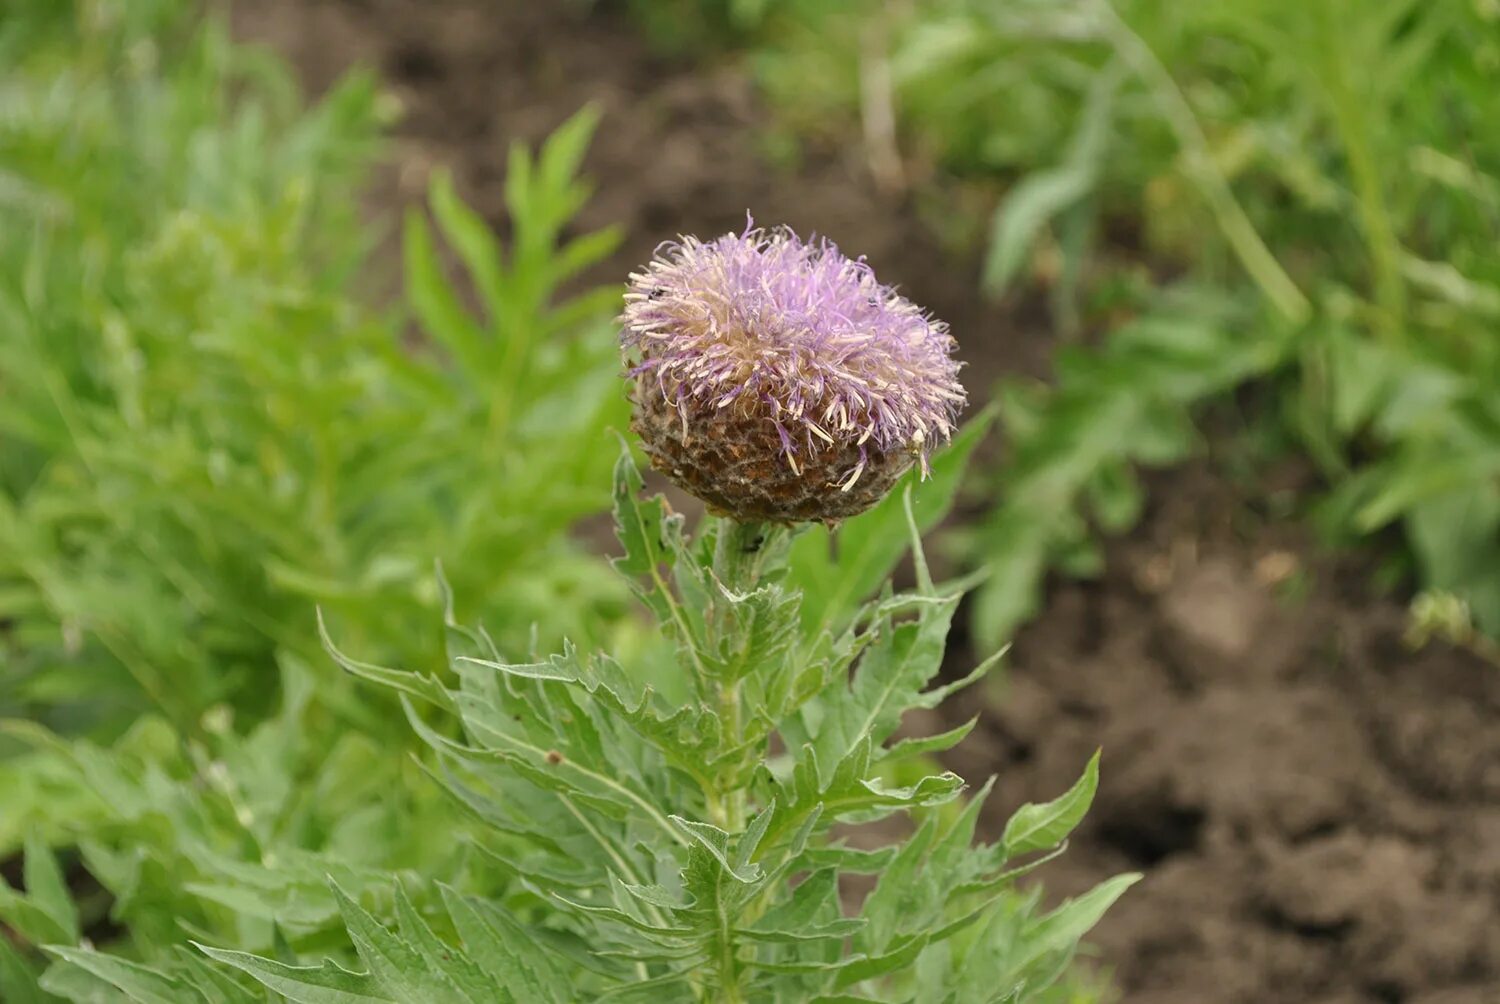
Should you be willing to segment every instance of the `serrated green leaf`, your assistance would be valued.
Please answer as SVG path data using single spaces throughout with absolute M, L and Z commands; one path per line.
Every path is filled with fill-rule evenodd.
M 680 895 L 656 884 L 644 886 L 622 883 L 622 888 L 629 894 L 644 904 L 670 910 L 684 909 L 692 905 Z
M 1067 901 L 1038 921 L 1027 934 L 1026 947 L 1028 961 L 1052 952 L 1070 951 L 1087 932 L 1093 928 L 1112 904 L 1131 886 L 1142 878 L 1138 873 L 1122 874 L 1107 880 L 1081 896 Z
M 735 594 L 718 583 L 718 594 L 712 601 L 717 617 L 717 632 L 720 638 L 719 647 L 707 653 L 706 666 L 711 677 L 732 685 L 754 672 L 770 678 L 781 674 L 798 637 L 800 593 L 786 591 L 773 583 L 744 594 Z
M 1006 825 L 1001 842 L 1007 858 L 1054 847 L 1062 843 L 1083 818 L 1091 804 L 1097 788 L 1100 752 L 1096 751 L 1089 761 L 1082 776 L 1068 792 L 1050 802 L 1039 804 L 1026 803 L 1014 813 Z
M 933 880 L 925 872 L 930 850 L 939 835 L 940 821 L 934 816 L 927 816 L 912 836 L 896 845 L 893 855 L 881 871 L 875 887 L 866 898 L 859 915 L 867 921 L 867 927 L 854 942 L 854 948 L 869 955 L 882 955 L 901 939 L 904 932 L 914 931 L 935 922 L 942 906 Z
M 643 501 L 639 498 L 645 483 L 628 448 L 623 448 L 614 468 L 614 521 L 617 535 L 624 550 L 624 556 L 614 559 L 614 566 L 624 574 L 635 577 L 651 576 L 664 566 L 669 567 L 677 561 L 678 552 L 662 534 L 663 525 L 670 519 L 665 502 L 659 495 Z
M 637 980 L 617 986 L 601 993 L 595 1000 L 625 1000 L 642 994 L 646 995 L 659 996 L 660 988 L 692 981 L 698 974 L 698 967 L 694 966 L 680 970 L 667 972 L 657 976 L 642 980 Z
M 929 943 L 929 935 L 921 934 L 898 939 L 894 946 L 880 955 L 861 957 L 852 957 L 839 967 L 835 983 L 840 988 L 859 983 L 906 967 L 912 964 Z
M 216 1004 L 266 1004 L 269 993 L 257 984 L 251 984 L 255 989 L 243 985 L 229 969 L 216 965 L 213 961 L 185 946 L 175 946 L 172 951 L 173 971 L 176 976 L 194 989 L 203 1000 Z
M 604 813 L 621 818 L 637 811 L 657 826 L 661 832 L 678 842 L 686 839 L 645 796 L 608 774 L 486 724 L 473 715 L 467 717 L 484 746 L 465 746 L 437 732 L 420 719 L 408 698 L 402 696 L 402 702 L 413 730 L 435 750 L 463 761 L 504 763 L 522 777 L 540 787 L 575 798 Z
M 383 994 L 396 1001 L 430 1001 L 434 1004 L 468 1004 L 460 991 L 438 971 L 433 970 L 419 950 L 403 937 L 388 930 L 351 898 L 335 883 L 330 882 L 349 936 L 375 983 Z
M 679 649 L 700 678 L 706 678 L 707 672 L 701 653 L 706 648 L 702 620 L 692 618 L 677 601 L 667 583 L 675 567 L 697 568 L 685 553 L 681 515 L 671 513 L 661 495 L 643 500 L 640 496 L 644 482 L 628 449 L 623 449 L 614 472 L 613 510 L 617 535 L 625 554 L 612 560 L 615 568 L 631 579 L 637 596 L 648 606 L 659 625 L 677 642 Z
M 836 844 L 827 846 L 808 847 L 797 859 L 811 868 L 832 867 L 845 874 L 879 875 L 888 867 L 897 850 L 893 845 L 874 849 L 857 848 Z
M 778 808 L 777 801 L 773 798 L 764 808 L 753 817 L 736 841 L 734 857 L 734 868 L 748 872 L 750 864 L 769 828 Z
M 786 806 L 772 823 L 762 843 L 764 847 L 775 847 L 794 832 L 805 840 L 815 819 L 822 830 L 843 818 L 866 820 L 904 809 L 941 805 L 957 797 L 963 791 L 964 781 L 950 772 L 926 776 L 907 786 L 892 787 L 871 776 L 871 746 L 867 737 L 847 754 L 825 778 L 815 750 L 810 746 L 804 747 L 790 779 L 779 787 L 778 801 Z
M 460 656 L 460 661 L 494 670 L 517 678 L 552 681 L 578 685 L 594 700 L 664 754 L 678 768 L 697 778 L 703 779 L 705 767 L 720 749 L 719 721 L 710 714 L 692 705 L 681 705 L 671 710 L 652 690 L 633 679 L 612 659 L 604 655 L 588 663 L 581 662 L 570 649 L 542 663 L 510 664 Z
M 203 1000 L 196 991 L 179 979 L 141 964 L 88 949 L 74 948 L 63 946 L 45 946 L 48 952 L 117 988 L 129 1000 L 138 1004 L 215 1004 Z
M 823 868 L 813 872 L 781 903 L 771 909 L 751 926 L 737 931 L 741 936 L 760 941 L 793 943 L 807 941 L 840 940 L 856 933 L 864 926 L 865 920 L 841 917 L 837 869 Z
M 392 669 L 356 660 L 342 653 L 333 642 L 328 632 L 320 609 L 317 615 L 319 637 L 326 652 L 347 672 L 396 691 L 416 697 L 451 712 L 456 710 L 450 693 L 439 681 L 432 677 L 407 671 Z
M 879 589 L 910 545 L 904 506 L 905 489 L 911 488 L 916 521 L 923 533 L 935 527 L 951 510 L 970 457 L 995 420 L 996 412 L 992 407 L 980 411 L 958 431 L 949 447 L 932 458 L 929 480 L 923 482 L 914 470 L 880 503 L 831 532 L 821 527 L 813 527 L 793 541 L 787 582 L 803 593 L 802 618 L 808 639 L 815 640 L 825 631 L 839 631 L 853 616 L 860 603 Z
M 447 885 L 439 884 L 440 894 L 470 959 L 486 973 L 499 989 L 507 992 L 518 1004 L 533 1001 L 563 1004 L 566 986 L 543 951 L 520 924 L 501 912 L 466 897 Z
M 700 847 L 709 853 L 726 874 L 741 883 L 752 885 L 760 881 L 763 875 L 759 866 L 749 863 L 743 863 L 737 867 L 731 860 L 730 853 L 731 836 L 727 832 L 709 823 L 689 820 L 675 815 L 668 817 Z M 761 832 L 764 832 L 765 824 L 761 824 Z
M 877 746 L 895 731 L 905 710 L 917 703 L 918 695 L 940 669 L 949 628 L 960 597 L 913 597 L 911 604 L 917 615 L 915 620 L 896 622 L 887 617 L 875 628 L 877 639 L 866 648 L 847 690 L 840 681 L 835 681 L 834 690 L 820 699 L 821 720 L 813 740 L 819 756 L 824 762 L 837 761 L 856 745 L 867 739 Z
M 658 940 L 659 943 L 685 943 L 695 941 L 700 932 L 689 926 L 665 926 L 645 920 L 631 912 L 614 907 L 568 897 L 554 892 L 553 899 L 574 911 L 619 924 Z
M 462 999 L 474 1004 L 488 1004 L 495 998 L 495 990 L 482 970 L 459 949 L 441 941 L 415 909 L 399 880 L 393 888 L 399 935 L 420 953 L 429 971 L 444 978 Z
M 212 948 L 194 942 L 195 946 L 212 958 L 246 973 L 268 988 L 299 1004 L 415 1004 L 388 995 L 371 975 L 350 972 L 329 961 L 315 967 L 298 967 L 263 959 L 250 953 Z
M 882 751 L 880 759 L 896 762 L 927 756 L 952 749 L 965 739 L 976 725 L 980 718 L 976 715 L 964 723 L 952 729 L 929 736 L 903 739 Z

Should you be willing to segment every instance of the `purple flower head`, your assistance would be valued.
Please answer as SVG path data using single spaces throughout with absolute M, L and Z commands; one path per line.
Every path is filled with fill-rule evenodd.
M 803 241 L 788 228 L 765 230 L 751 226 L 705 243 L 691 236 L 662 246 L 644 271 L 632 274 L 623 317 L 622 343 L 636 379 L 637 426 L 658 467 L 713 506 L 741 518 L 837 520 L 874 504 L 914 459 L 925 472 L 932 447 L 949 439 L 964 398 L 948 327 L 879 281 L 863 259 L 849 260 L 828 240 Z

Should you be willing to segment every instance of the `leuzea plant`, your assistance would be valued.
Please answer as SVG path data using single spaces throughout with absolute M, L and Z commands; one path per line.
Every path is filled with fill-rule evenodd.
M 635 425 L 656 468 L 709 506 L 692 537 L 663 497 L 642 498 L 643 479 L 628 454 L 618 462 L 614 497 L 623 572 L 676 648 L 665 671 L 567 649 L 547 659 L 518 663 L 480 631 L 450 625 L 452 680 L 375 667 L 338 655 L 346 669 L 398 691 L 412 726 L 436 753 L 432 775 L 478 822 L 477 852 L 491 887 L 476 896 L 442 884 L 401 885 L 373 909 L 395 913 L 394 931 L 349 896 L 339 898 L 361 971 L 331 961 L 315 966 L 204 947 L 217 960 L 292 1001 L 469 1004 L 625 1000 L 745 1002 L 1042 1001 L 1066 969 L 1079 939 L 1136 877 L 1123 875 L 1045 913 L 1015 879 L 1059 850 L 1093 798 L 1098 763 L 1054 803 L 1021 806 L 993 843 L 974 841 L 986 788 L 961 803 L 964 782 L 928 759 L 963 739 L 969 725 L 933 736 L 898 736 L 904 710 L 931 707 L 969 678 L 936 686 L 947 632 L 962 590 L 933 582 L 918 541 L 910 488 L 951 433 L 963 398 L 948 329 L 876 279 L 867 265 L 783 230 L 745 233 L 666 246 L 627 292 L 622 341 L 634 385 Z M 903 505 L 915 558 L 915 590 L 882 592 L 861 607 L 805 618 L 796 565 L 815 523 L 839 523 L 880 502 L 909 467 L 908 492 L 881 505 Z

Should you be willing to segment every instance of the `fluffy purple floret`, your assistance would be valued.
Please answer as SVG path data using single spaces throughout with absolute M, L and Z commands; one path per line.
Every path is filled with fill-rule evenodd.
M 801 451 L 851 444 L 889 454 L 904 450 L 919 458 L 925 472 L 930 449 L 949 438 L 966 397 L 957 377 L 960 363 L 953 358 L 954 341 L 946 326 L 878 280 L 864 259 L 849 260 L 827 239 L 804 242 L 788 228 L 761 229 L 749 224 L 743 234 L 729 234 L 705 243 L 691 236 L 661 246 L 645 271 L 632 274 L 623 317 L 622 345 L 634 363 L 632 375 L 653 374 L 666 399 L 687 418 L 692 409 L 738 407 L 750 418 L 773 423 L 794 468 Z

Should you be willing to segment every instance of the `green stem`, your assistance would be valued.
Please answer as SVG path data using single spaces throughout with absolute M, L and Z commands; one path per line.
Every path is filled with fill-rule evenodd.
M 718 1001 L 722 1004 L 742 1004 L 745 1000 L 738 983 L 738 969 L 734 946 L 731 940 L 723 939 L 719 966 L 721 978 L 718 990 Z
M 713 573 L 726 590 L 736 594 L 744 594 L 756 588 L 763 573 L 772 528 L 762 523 L 724 520 L 719 523 L 713 559 Z M 746 797 L 740 777 L 741 762 L 736 760 L 729 763 L 716 784 L 716 798 L 711 800 L 711 809 L 715 810 L 715 823 L 730 833 L 740 832 L 745 825 Z M 743 715 L 740 680 L 717 682 L 717 698 L 725 745 L 729 750 L 738 747 L 743 740 Z M 713 629 L 722 638 L 734 627 L 722 617 L 716 617 Z
M 732 745 L 740 745 L 743 726 L 741 718 L 740 681 L 722 686 L 720 690 L 720 713 L 725 735 Z M 727 790 L 721 793 L 722 828 L 731 833 L 737 833 L 743 830 L 745 823 L 746 797 L 743 788 L 736 779 L 731 779 Z
M 743 523 L 727 519 L 718 521 L 711 571 L 721 586 L 731 594 L 743 595 L 756 589 L 779 553 L 777 535 L 785 529 L 756 522 Z M 746 761 L 743 755 L 722 760 L 707 794 L 709 814 L 714 824 L 732 834 L 742 833 L 746 825 L 747 795 L 744 784 Z M 744 743 L 744 711 L 741 679 L 715 681 L 717 707 L 722 725 L 723 749 L 736 750 Z M 730 928 L 720 933 L 715 962 L 718 972 L 716 1000 L 722 1004 L 744 1004 L 737 948 Z M 714 642 L 728 641 L 736 626 L 720 596 L 711 601 L 715 610 L 709 621 Z
M 1105 19 L 1110 38 L 1121 57 L 1152 87 L 1163 115 L 1181 147 L 1189 175 L 1197 183 L 1228 242 L 1244 268 L 1281 315 L 1293 323 L 1303 323 L 1312 312 L 1308 300 L 1273 255 L 1234 196 L 1228 181 L 1214 163 L 1210 145 L 1185 95 L 1150 46 L 1120 16 L 1107 0 L 1101 0 L 1098 7 Z
M 1343 29 L 1325 8 L 1324 17 L 1323 76 L 1335 122 L 1353 178 L 1361 227 L 1369 246 L 1372 261 L 1375 300 L 1379 308 L 1378 329 L 1385 338 L 1393 342 L 1401 339 L 1406 307 L 1406 291 L 1400 268 L 1401 248 L 1393 227 L 1383 181 L 1374 152 L 1363 103 L 1350 82 L 1347 55 L 1337 33 Z
M 720 521 L 713 561 L 713 571 L 726 588 L 735 593 L 745 593 L 755 589 L 768 570 L 768 562 L 777 556 L 777 536 L 785 532 L 785 528 L 761 522 L 741 522 L 725 519 Z

